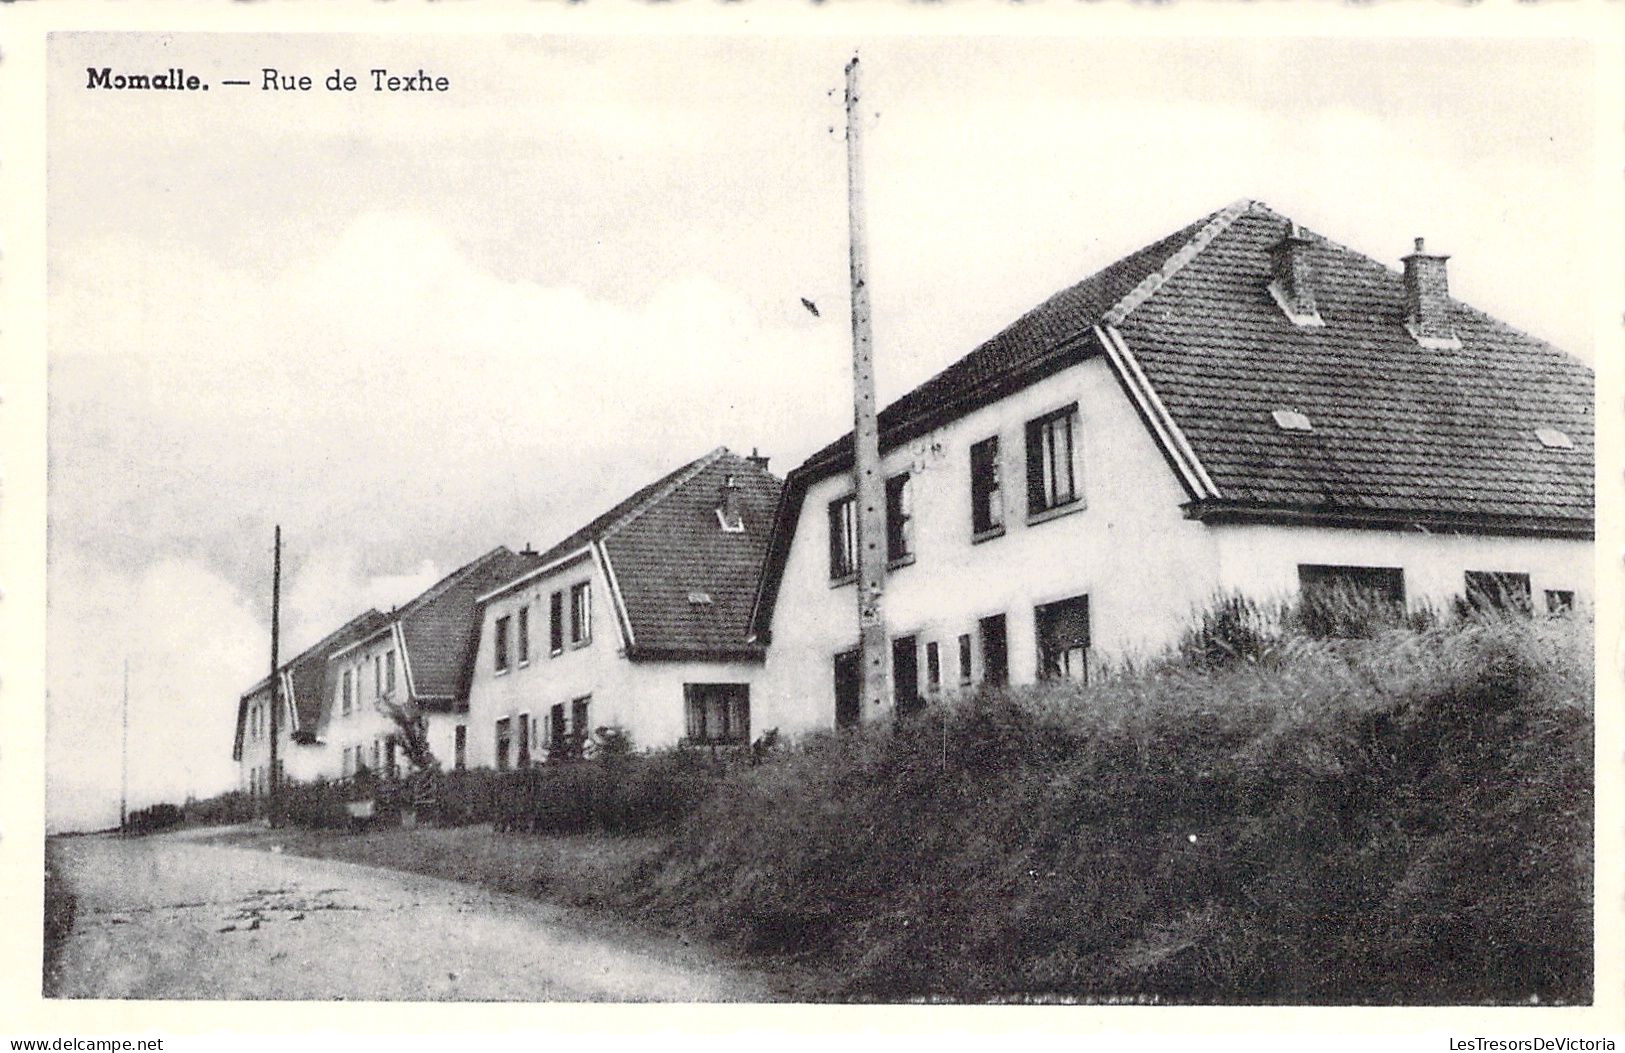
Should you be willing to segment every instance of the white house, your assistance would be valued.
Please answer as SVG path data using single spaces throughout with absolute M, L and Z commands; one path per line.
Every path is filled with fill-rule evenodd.
M 329 658 L 378 629 L 386 622 L 386 616 L 371 608 L 282 665 L 279 670 L 280 696 L 284 707 L 278 725 L 278 764 L 288 780 L 310 781 L 325 773 L 327 753 L 319 733 L 325 701 L 330 695 Z M 233 757 L 239 766 L 239 790 L 255 798 L 263 797 L 269 785 L 271 714 L 270 680 L 267 676 L 239 699 Z
M 768 726 L 754 710 L 753 688 L 762 671 L 763 647 L 746 640 L 750 612 L 781 487 L 762 457 L 743 457 L 721 447 L 648 485 L 536 557 L 532 567 L 488 588 L 479 598 L 476 653 L 468 674 L 468 723 L 472 730 L 464 764 L 505 769 L 540 762 L 550 750 L 611 724 L 627 731 L 638 749 L 686 742 L 743 744 Z
M 795 731 L 869 719 L 931 694 L 989 681 L 1027 682 L 1046 675 L 1082 676 L 1105 659 L 1162 648 L 1220 591 L 1275 597 L 1342 582 L 1414 605 L 1480 592 L 1510 592 L 1540 610 L 1560 611 L 1592 599 L 1594 375 L 1579 361 L 1448 296 L 1445 257 L 1427 253 L 1420 239 L 1399 273 L 1292 223 L 1259 202 L 1242 201 L 1200 220 L 1062 291 L 881 413 L 890 563 L 884 599 L 895 697 L 859 713 L 850 435 L 817 453 L 788 476 L 752 618 L 754 640 L 770 645 L 754 703 L 762 720 Z
M 537 564 L 537 554 L 499 546 L 450 574 L 406 604 L 379 618 L 378 624 L 328 656 L 327 695 L 316 728 L 323 746 L 321 774 L 328 778 L 348 778 L 363 768 L 376 773 L 397 774 L 405 770 L 405 758 L 399 753 L 397 725 L 388 712 L 394 708 L 423 715 L 431 751 L 443 767 L 461 766 L 467 746 L 467 698 L 465 687 L 479 624 L 475 612 L 478 597 L 497 584 L 511 579 Z

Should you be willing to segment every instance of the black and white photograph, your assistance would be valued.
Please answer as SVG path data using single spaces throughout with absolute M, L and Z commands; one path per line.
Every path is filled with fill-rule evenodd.
M 96 1002 L 738 1003 L 827 1006 L 1516 1007 L 1564 1012 L 1616 1001 L 1596 941 L 1619 907 L 1599 894 L 1596 717 L 1619 672 L 1596 627 L 1620 584 L 1597 539 L 1599 459 L 1598 336 L 1599 259 L 1604 50 L 1584 35 L 1020 35 L 835 31 L 816 33 L 54 31 L 44 53 L 45 467 L 43 934 L 35 991 L 52 1008 Z

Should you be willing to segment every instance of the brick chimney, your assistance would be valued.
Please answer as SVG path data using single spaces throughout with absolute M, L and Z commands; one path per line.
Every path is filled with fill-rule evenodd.
M 1445 349 L 1459 348 L 1460 344 L 1453 327 L 1446 266 L 1449 256 L 1427 253 L 1423 237 L 1416 237 L 1414 252 L 1403 258 L 1406 301 L 1406 326 L 1421 346 Z
M 759 454 L 757 448 L 753 446 L 751 454 L 745 459 L 753 465 L 765 472 L 768 468 L 769 462 L 769 457 L 764 455 Z
M 1302 234 L 1296 223 L 1290 223 L 1284 237 L 1271 248 L 1272 277 L 1270 291 L 1285 314 L 1295 325 L 1312 327 L 1323 326 L 1316 303 L 1314 274 L 1311 256 L 1313 241 Z
M 719 503 L 716 511 L 723 530 L 730 532 L 742 532 L 744 528 L 742 518 L 741 500 L 738 486 L 734 475 L 728 473 L 720 490 Z

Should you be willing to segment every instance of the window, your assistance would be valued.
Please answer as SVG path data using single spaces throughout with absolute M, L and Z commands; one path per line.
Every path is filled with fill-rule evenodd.
M 371 767 L 374 772 L 383 772 L 382 743 L 381 739 L 375 739 L 372 745 L 372 760 Z
M 913 554 L 912 539 L 912 506 L 910 474 L 905 473 L 889 478 L 886 483 L 887 545 L 888 562 L 895 562 L 906 559 Z
M 856 726 L 861 721 L 861 710 L 862 676 L 859 650 L 850 650 L 835 655 L 833 664 L 835 707 L 835 722 L 838 729 Z
M 528 768 L 531 762 L 530 739 L 530 720 L 528 714 L 521 713 L 517 719 L 517 767 L 522 768 Z
M 972 639 L 970 634 L 961 634 L 958 638 L 959 681 L 961 685 L 968 685 L 973 681 L 972 659 Z
M 396 676 L 395 653 L 392 649 L 385 654 L 385 670 L 384 679 L 386 695 L 393 694 L 396 684 Z
M 741 745 L 750 742 L 749 701 L 749 686 L 745 684 L 723 683 L 684 683 L 686 737 L 691 743 Z
M 506 671 L 509 667 L 510 662 L 509 649 L 509 632 L 511 620 L 509 616 L 502 616 L 496 619 L 493 643 L 494 651 L 494 670 L 499 673 Z
M 553 592 L 550 598 L 550 651 L 554 656 L 563 652 L 563 592 Z
M 574 647 L 590 643 L 592 630 L 591 589 L 590 582 L 582 582 L 572 586 L 570 593 L 571 623 L 571 642 Z
M 384 740 L 384 771 L 392 778 L 398 777 L 399 773 L 397 757 L 397 748 L 395 736 L 391 735 Z
M 833 581 L 856 575 L 858 563 L 858 543 L 855 495 L 850 495 L 829 503 L 829 536 L 830 576 Z
M 591 696 L 584 696 L 571 701 L 571 722 L 570 729 L 572 733 L 584 739 L 590 735 L 589 714 Z
M 1008 682 L 1008 659 L 1006 621 L 1004 614 L 999 614 L 980 619 L 978 625 L 981 639 L 983 682 L 990 685 L 1002 685 Z
M 927 642 L 926 651 L 927 683 L 927 693 L 934 696 L 940 692 L 942 683 L 939 644 L 935 641 Z
M 454 729 L 454 770 L 460 771 L 466 770 L 467 748 L 467 727 L 463 724 L 457 724 Z
M 563 703 L 552 705 L 550 713 L 549 738 L 550 743 L 557 744 L 562 743 L 567 733 L 565 707 Z
M 1087 656 L 1090 642 L 1088 600 L 1086 595 L 1035 607 L 1036 638 L 1038 643 L 1039 675 L 1044 678 L 1061 678 L 1087 681 Z
M 1313 428 L 1312 422 L 1308 416 L 1300 412 L 1287 409 L 1272 410 L 1272 418 L 1279 429 L 1285 431 L 1312 432 Z
M 528 664 L 530 658 L 529 649 L 529 605 L 519 607 L 518 617 L 516 641 L 517 659 L 521 666 Z
M 980 536 L 1002 528 L 1004 520 L 1004 511 L 998 437 L 994 436 L 973 445 L 970 450 L 971 492 L 973 534 Z
M 1076 502 L 1079 497 L 1076 476 L 1077 405 L 1072 405 L 1026 424 L 1029 516 Z
M 505 717 L 497 720 L 495 724 L 495 764 L 498 771 L 505 771 L 509 769 L 510 763 L 511 725 L 509 718 Z
M 382 696 L 382 656 L 374 656 L 374 699 L 378 698 Z
M 916 637 L 911 635 L 895 638 L 892 643 L 892 670 L 894 705 L 898 715 L 905 715 L 919 709 L 923 702 L 919 693 L 918 672 L 918 650 Z
M 1575 593 L 1571 590 L 1548 590 L 1544 591 L 1548 614 L 1562 616 L 1573 612 L 1575 604 Z
M 342 701 L 342 715 L 349 716 L 352 706 L 352 675 L 350 670 L 345 670 L 342 675 L 341 695 Z
M 1374 620 L 1397 620 L 1405 610 L 1405 590 L 1403 570 L 1399 568 L 1300 564 L 1298 568 L 1302 611 L 1305 624 L 1312 635 L 1327 637 L 1363 636 Z
M 1467 605 L 1476 610 L 1502 610 L 1530 613 L 1533 609 L 1530 577 L 1527 573 L 1467 571 L 1465 575 Z

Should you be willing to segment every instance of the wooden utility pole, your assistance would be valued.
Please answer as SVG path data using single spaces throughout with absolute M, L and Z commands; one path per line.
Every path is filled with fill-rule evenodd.
M 119 827 L 121 834 L 126 832 L 127 822 L 128 748 L 129 704 L 129 659 L 125 657 L 123 667 L 123 684 L 121 730 L 121 781 L 120 822 Z
M 846 96 L 852 343 L 854 390 L 854 485 L 856 500 L 859 646 L 862 688 L 862 717 L 877 713 L 889 695 L 888 646 L 883 600 L 887 564 L 885 506 L 885 482 L 880 459 L 873 359 L 870 298 L 868 288 L 862 168 L 859 64 L 856 54 L 846 67 Z
M 269 821 L 273 827 L 280 823 L 279 731 L 280 720 L 279 675 L 280 554 L 281 550 L 280 525 L 275 527 L 273 567 L 273 589 L 271 619 L 270 688 L 270 714 L 269 727 L 270 735 L 267 809 Z

